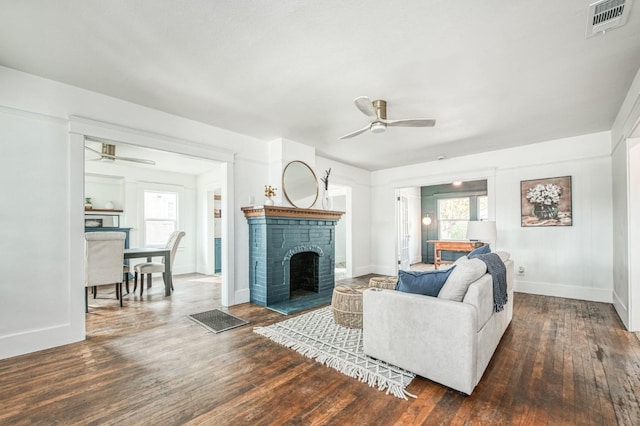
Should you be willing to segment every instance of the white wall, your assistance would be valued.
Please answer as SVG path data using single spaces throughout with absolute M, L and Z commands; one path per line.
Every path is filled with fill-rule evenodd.
M 9 321 L 3 319 L 0 331 L 0 358 L 6 357 L 80 340 L 84 337 L 84 312 L 82 251 L 83 243 L 83 135 L 86 128 L 97 129 L 114 140 L 225 162 L 221 169 L 227 187 L 223 188 L 223 209 L 232 212 L 224 223 L 223 236 L 227 246 L 223 247 L 223 303 L 234 304 L 248 301 L 248 241 L 246 222 L 240 208 L 249 196 L 262 194 L 262 186 L 267 180 L 267 144 L 259 140 L 145 107 L 0 66 L 0 106 L 3 116 L 2 134 L 3 166 L 2 192 L 3 224 L 11 229 L 22 230 L 19 243 L 6 237 L 0 253 L 3 259 L 2 280 L 2 315 L 12 314 Z M 36 209 L 10 210 L 6 206 L 27 205 L 27 201 L 46 206 L 47 224 L 33 225 L 43 217 L 40 211 L 37 220 L 25 211 L 36 213 Z M 50 296 L 52 285 L 57 296 L 37 301 L 42 296 Z M 15 179 L 28 173 L 38 178 Z M 60 251 L 61 241 L 65 249 Z
M 347 212 L 340 220 L 345 222 L 347 229 L 347 276 L 358 276 L 370 273 L 374 270 L 371 260 L 372 233 L 377 231 L 372 227 L 371 216 L 371 172 L 322 157 L 317 156 L 315 160 L 315 166 L 314 170 L 318 178 L 324 176 L 324 171 L 332 168 L 329 180 L 329 187 L 336 184 L 347 189 Z
M 105 209 L 108 202 L 112 202 L 115 210 L 122 210 L 124 202 L 124 178 L 120 176 L 108 175 L 103 175 L 85 174 L 85 188 L 84 193 L 85 197 L 91 197 L 92 209 Z M 85 167 L 86 171 L 91 169 L 91 167 Z
M 0 336 L 0 359 L 28 352 L 84 339 L 84 321 L 83 272 L 78 261 L 82 255 L 83 224 L 82 219 L 83 201 L 80 195 L 75 200 L 69 195 L 76 191 L 82 191 L 82 167 L 73 167 L 72 161 L 82 157 L 82 146 L 69 141 L 64 120 L 2 108 L 0 112 L 0 235 Z
M 335 230 L 335 264 L 347 262 L 347 222 L 344 220 L 339 220 L 336 225 Z M 346 212 L 347 208 L 347 195 L 337 195 L 335 196 L 331 196 L 332 204 L 331 209 L 333 210 Z
M 423 186 L 457 180 L 487 179 L 490 208 L 489 216 L 497 221 L 498 235 L 497 248 L 511 252 L 517 266 L 525 266 L 525 275 L 514 277 L 516 291 L 611 302 L 612 286 L 612 224 L 610 132 L 603 132 L 453 159 L 373 172 L 373 222 L 377 231 L 373 237 L 375 273 L 390 274 L 395 273 L 394 256 L 394 207 L 393 200 L 395 187 Z M 573 197 L 573 227 L 524 228 L 520 227 L 520 181 L 524 180 L 572 175 Z
M 249 199 L 253 198 L 256 204 L 261 205 L 264 199 L 264 185 L 268 183 L 269 167 L 266 153 L 259 159 L 242 156 L 236 157 L 233 179 L 234 194 L 236 198 L 232 212 L 229 216 L 233 218 L 235 224 L 232 235 L 226 236 L 223 231 L 223 242 L 230 237 L 233 239 L 234 247 L 230 249 L 230 254 L 235 260 L 235 304 L 249 302 L 250 298 L 249 289 L 249 228 L 241 208 L 249 205 Z M 227 217 L 224 212 L 229 209 L 224 207 L 227 197 L 223 190 L 222 196 L 223 208 L 223 221 Z M 227 275 L 224 259 L 224 246 L 223 249 L 223 276 Z
M 614 254 L 614 304 L 616 311 L 627 328 L 632 331 L 640 331 L 640 263 L 630 261 L 640 258 L 640 247 L 635 243 L 640 236 L 635 225 L 639 213 L 635 208 L 632 212 L 632 207 L 640 197 L 640 186 L 637 182 L 640 165 L 637 152 L 637 138 L 640 132 L 640 69 L 636 75 L 622 105 L 612 128 L 613 176 L 613 200 L 614 234 L 613 246 Z M 635 140 L 628 139 L 635 136 Z

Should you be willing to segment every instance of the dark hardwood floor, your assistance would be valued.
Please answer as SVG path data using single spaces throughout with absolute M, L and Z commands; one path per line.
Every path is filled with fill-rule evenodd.
M 219 284 L 201 275 L 176 276 L 174 295 L 165 299 L 160 281 L 143 296 L 125 295 L 124 309 L 103 289 L 87 315 L 87 341 L 0 361 L 0 425 L 135 424 L 165 425 L 182 424 L 238 425 L 321 424 L 362 425 L 413 424 L 581 424 L 640 424 L 640 343 L 636 335 L 625 331 L 611 305 L 516 293 L 514 318 L 475 392 L 469 398 L 423 378 L 416 378 L 406 389 L 418 398 L 402 401 L 252 333 L 253 326 L 266 325 L 285 319 L 282 315 L 249 303 L 229 308 L 229 312 L 251 321 L 249 325 L 214 335 L 185 316 L 219 307 Z

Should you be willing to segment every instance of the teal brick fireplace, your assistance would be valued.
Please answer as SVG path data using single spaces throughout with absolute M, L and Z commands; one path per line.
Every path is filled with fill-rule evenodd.
M 274 206 L 246 207 L 242 209 L 249 224 L 249 285 L 251 302 L 287 314 L 293 313 L 329 302 L 335 285 L 334 273 L 335 263 L 335 225 L 343 213 L 342 212 Z

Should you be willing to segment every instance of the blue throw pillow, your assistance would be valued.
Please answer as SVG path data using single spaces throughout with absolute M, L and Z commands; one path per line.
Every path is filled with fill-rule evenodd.
M 432 271 L 399 271 L 399 279 L 395 289 L 399 291 L 436 297 L 439 293 L 451 272 L 456 267 L 452 267 L 443 271 L 436 270 Z
M 471 259 L 478 256 L 478 255 L 491 253 L 490 245 L 486 245 L 482 246 L 475 249 L 469 253 L 467 257 Z

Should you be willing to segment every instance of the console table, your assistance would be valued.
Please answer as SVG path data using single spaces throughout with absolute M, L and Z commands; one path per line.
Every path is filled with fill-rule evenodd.
M 463 241 L 441 240 L 430 240 L 426 242 L 434 243 L 434 264 L 436 271 L 441 264 L 450 264 L 454 262 L 442 260 L 441 251 L 447 251 L 464 252 L 468 253 L 477 248 L 485 245 L 485 242 L 473 241 Z

